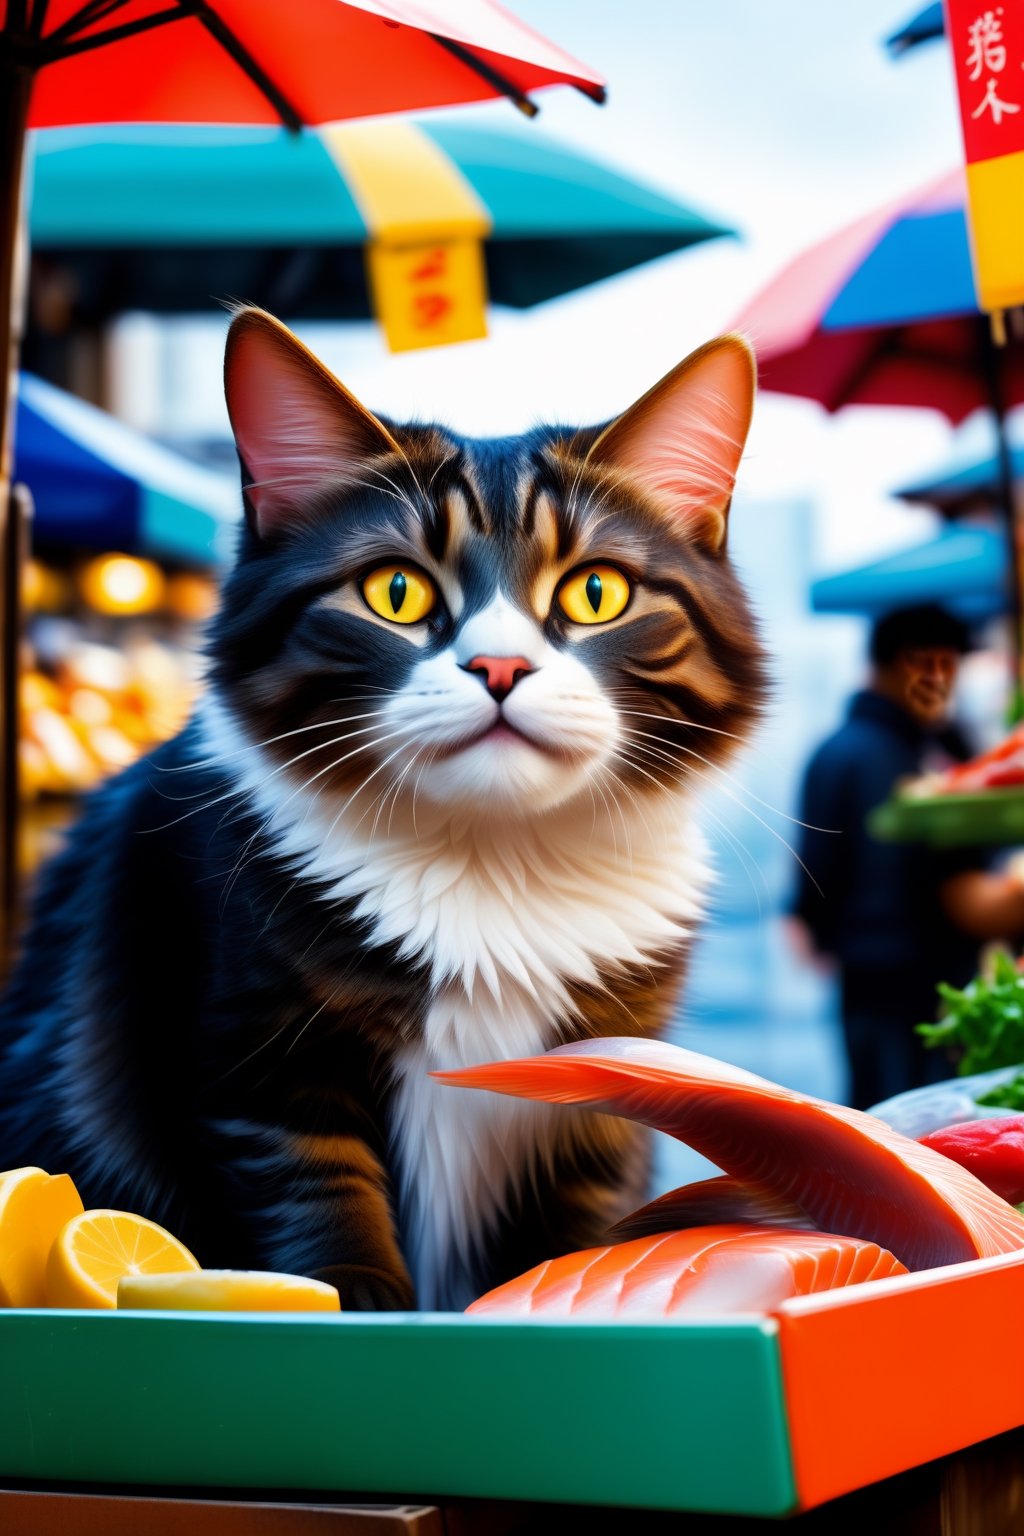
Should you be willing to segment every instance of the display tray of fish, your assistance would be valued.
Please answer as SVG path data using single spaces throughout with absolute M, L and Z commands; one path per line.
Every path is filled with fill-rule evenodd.
M 727 1064 L 654 1041 L 605 1039 L 580 1042 L 528 1060 L 492 1062 L 438 1075 L 456 1091 L 474 1088 L 623 1116 L 677 1137 L 708 1157 L 722 1173 L 661 1196 L 619 1224 L 599 1248 L 552 1257 L 478 1299 L 464 1315 L 40 1310 L 0 1309 L 0 1476 L 19 1479 L 506 1498 L 777 1516 L 804 1509 L 1024 1423 L 1024 1343 L 1016 1323 L 1024 1303 L 1024 1216 L 965 1167 L 868 1115 L 788 1090 Z

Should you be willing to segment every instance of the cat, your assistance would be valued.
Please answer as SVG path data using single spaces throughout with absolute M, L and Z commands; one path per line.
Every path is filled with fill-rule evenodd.
M 749 605 L 726 552 L 727 514 L 755 394 L 753 355 L 737 336 L 703 346 L 610 425 L 586 430 L 541 427 L 515 438 L 470 441 L 436 425 L 399 426 L 367 411 L 285 327 L 261 310 L 242 309 L 229 326 L 224 385 L 241 465 L 246 522 L 209 639 L 207 692 L 185 732 L 91 795 L 64 848 L 41 877 L 28 936 L 0 1015 L 0 1167 L 32 1163 L 73 1174 L 87 1205 L 133 1209 L 170 1227 L 207 1266 L 281 1269 L 331 1280 L 347 1309 L 454 1309 L 548 1256 L 591 1245 L 647 1195 L 647 1142 L 627 1121 L 441 1086 L 430 1070 L 538 1052 L 584 1035 L 660 1034 L 673 1015 L 708 874 L 692 805 L 697 784 L 745 739 L 765 697 L 765 660 Z

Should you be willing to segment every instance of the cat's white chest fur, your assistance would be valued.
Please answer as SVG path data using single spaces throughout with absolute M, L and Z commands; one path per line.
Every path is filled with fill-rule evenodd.
M 575 823 L 571 813 L 541 830 L 524 823 L 482 840 L 469 831 L 404 851 L 415 897 L 400 918 L 385 894 L 389 882 L 367 891 L 360 906 L 379 932 L 430 963 L 435 989 L 421 1038 L 398 1054 L 392 1138 L 401 1178 L 403 1236 L 421 1307 L 462 1306 L 472 1299 L 463 1264 L 504 1206 L 508 1193 L 569 1139 L 571 1123 L 564 1110 L 437 1083 L 428 1072 L 493 1059 L 534 1055 L 557 1045 L 573 1012 L 570 989 L 574 983 L 598 983 L 602 973 L 614 991 L 616 966 L 648 962 L 661 947 L 672 946 L 693 923 L 702 868 L 700 840 L 677 804 L 675 818 L 654 837 L 638 827 L 628 855 L 618 826 L 618 843 L 603 843 L 589 808 Z M 362 878 L 375 867 L 371 856 Z
M 501 1212 L 509 1192 L 569 1134 L 570 1118 L 556 1108 L 439 1084 L 430 1071 L 542 1052 L 557 1044 L 573 1014 L 572 987 L 603 982 L 614 993 L 616 968 L 649 964 L 693 929 L 706 879 L 704 844 L 682 793 L 646 801 L 641 812 L 627 802 L 610 819 L 589 805 L 483 827 L 452 818 L 419 825 L 415 835 L 345 816 L 337 821 L 295 796 L 248 750 L 235 770 L 262 812 L 279 852 L 294 861 L 297 871 L 328 886 L 325 898 L 352 901 L 377 942 L 395 942 L 402 956 L 428 967 L 431 991 L 420 1037 L 397 1052 L 390 1136 L 398 1178 L 403 1244 L 422 1308 L 455 1307 L 468 1303 L 465 1261 Z M 206 734 L 224 753 L 225 719 L 212 703 L 206 706 Z

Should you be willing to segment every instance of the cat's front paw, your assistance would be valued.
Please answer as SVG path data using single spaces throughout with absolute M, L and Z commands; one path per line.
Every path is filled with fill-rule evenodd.
M 336 1265 L 317 1270 L 311 1277 L 335 1286 L 339 1293 L 342 1311 L 416 1311 L 416 1300 L 411 1282 L 407 1276 L 363 1265 Z

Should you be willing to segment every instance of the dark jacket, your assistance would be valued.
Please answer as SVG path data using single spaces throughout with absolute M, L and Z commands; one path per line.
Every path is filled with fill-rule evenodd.
M 853 698 L 845 723 L 819 747 L 806 770 L 799 816 L 808 826 L 801 830 L 798 853 L 806 868 L 799 871 L 794 911 L 808 926 L 820 951 L 837 958 L 844 970 L 892 971 L 933 986 L 939 979 L 962 985 L 974 972 L 978 946 L 948 921 L 937 894 L 942 883 L 957 872 L 986 866 L 986 855 L 976 848 L 938 852 L 919 844 L 883 844 L 870 836 L 865 825 L 869 812 L 887 799 L 897 781 L 921 773 L 927 753 L 937 748 L 939 739 L 923 731 L 906 711 L 877 693 L 863 691 Z M 948 756 L 968 756 L 962 739 Z

